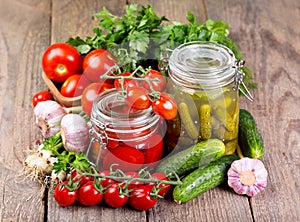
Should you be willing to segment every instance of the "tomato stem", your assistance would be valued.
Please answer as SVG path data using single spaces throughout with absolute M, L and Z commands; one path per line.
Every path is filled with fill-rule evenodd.
M 118 180 L 125 181 L 123 180 L 129 181 L 127 180 L 134 181 L 154 183 L 168 184 L 173 185 L 179 185 L 183 183 L 179 180 L 173 181 L 160 180 L 152 178 L 135 178 L 128 176 L 120 176 L 102 175 L 90 173 L 82 173 L 82 175 L 87 176 L 98 177 L 96 178 L 110 179 L 118 181 Z

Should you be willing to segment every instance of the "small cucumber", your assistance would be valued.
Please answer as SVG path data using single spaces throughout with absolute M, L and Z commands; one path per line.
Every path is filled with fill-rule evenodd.
M 207 139 L 209 140 L 202 141 L 184 150 L 162 160 L 158 166 L 156 171 L 162 172 L 172 177 L 172 173 L 175 173 L 180 176 L 187 172 L 192 170 L 198 167 L 220 158 L 220 157 L 224 156 L 225 150 L 225 145 L 221 140 L 217 139 Z
M 241 109 L 239 115 L 239 129 L 238 142 L 241 149 L 243 155 L 247 157 L 252 158 L 258 159 L 262 157 L 264 153 L 264 147 L 263 140 L 255 121 L 253 117 L 247 110 Z
M 219 159 L 212 162 L 205 166 L 199 168 L 195 170 L 189 174 L 182 180 L 182 184 L 175 187 L 173 191 L 173 196 L 174 200 L 178 203 L 184 203 L 189 201 L 203 193 L 223 183 L 226 179 L 226 175 L 228 170 L 230 166 L 233 161 L 239 159 L 239 157 L 235 155 L 227 155 L 229 156 L 224 156 Z

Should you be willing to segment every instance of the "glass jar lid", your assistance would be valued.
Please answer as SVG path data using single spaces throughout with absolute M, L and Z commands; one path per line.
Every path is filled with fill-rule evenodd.
M 182 86 L 195 89 L 212 89 L 221 87 L 234 81 L 236 71 L 235 66 L 236 60 L 233 52 L 228 48 L 226 46 L 210 42 L 202 42 L 196 41 L 183 44 L 173 50 L 169 59 L 169 63 L 168 67 L 170 76 L 175 83 Z

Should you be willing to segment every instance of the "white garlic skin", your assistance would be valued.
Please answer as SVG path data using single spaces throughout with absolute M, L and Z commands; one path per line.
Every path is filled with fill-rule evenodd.
M 45 139 L 47 139 L 59 132 L 61 128 L 60 126 L 61 120 L 66 113 L 67 113 L 66 109 L 65 109 L 58 103 L 56 101 L 48 100 L 49 101 L 44 101 L 40 102 L 35 106 L 34 111 L 36 122 L 36 123 L 40 129 L 42 134 Z
M 61 123 L 61 135 L 63 143 L 64 148 L 68 151 L 70 151 L 78 153 L 84 152 L 87 148 L 89 144 L 90 139 L 89 136 L 89 128 L 86 121 L 83 117 L 78 114 L 67 114 L 62 118 Z

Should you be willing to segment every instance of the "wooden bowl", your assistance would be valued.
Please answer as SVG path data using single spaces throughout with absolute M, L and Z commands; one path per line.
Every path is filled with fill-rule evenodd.
M 73 97 L 72 98 L 63 96 L 60 92 L 57 86 L 52 80 L 48 78 L 46 74 L 43 71 L 42 76 L 42 77 L 45 83 L 49 89 L 56 101 L 62 105 L 66 107 L 71 107 L 80 106 L 81 104 L 81 96 Z

